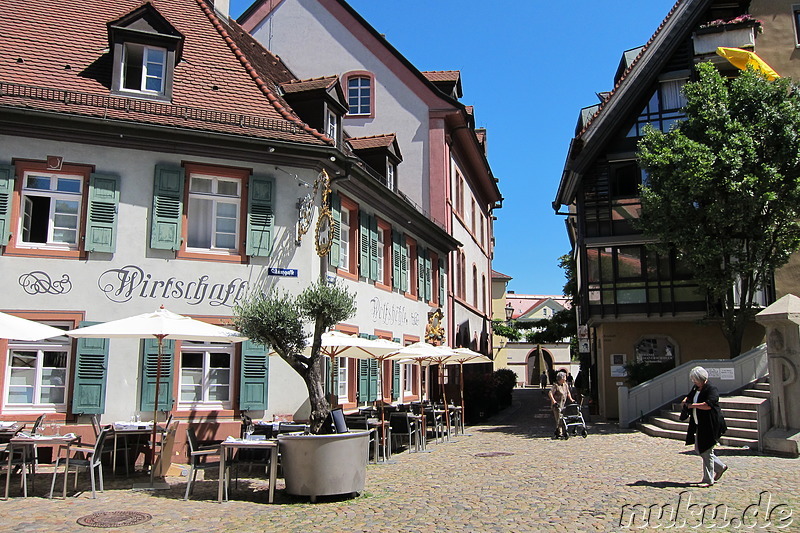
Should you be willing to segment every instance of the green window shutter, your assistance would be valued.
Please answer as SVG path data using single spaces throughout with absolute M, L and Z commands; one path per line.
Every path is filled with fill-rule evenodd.
M 91 173 L 89 187 L 89 198 L 87 227 L 85 245 L 85 251 L 114 253 L 116 244 L 118 212 L 120 196 L 120 180 L 119 176 Z
M 374 278 L 371 275 L 371 257 L 370 234 L 370 224 L 372 217 L 363 211 L 360 211 L 359 216 L 360 229 L 359 250 L 359 270 L 360 276 L 367 278 Z
M 370 279 L 381 282 L 384 280 L 378 280 L 378 266 L 379 262 L 378 251 L 378 229 L 377 218 L 371 215 L 370 220 L 369 256 L 370 262 Z
M 439 259 L 439 273 L 438 271 L 439 279 L 439 305 L 444 307 L 446 303 L 445 300 L 446 288 L 446 279 L 445 266 L 444 259 Z
M 11 232 L 11 211 L 15 177 L 15 168 L 11 165 L 0 165 L 0 246 L 7 245 Z
M 401 383 L 400 364 L 395 361 L 392 361 L 392 392 L 391 396 L 392 400 L 399 400 Z
M 77 350 L 75 366 L 72 406 L 72 414 L 104 414 L 107 379 L 107 371 L 109 339 L 79 338 L 77 342 Z M 96 324 L 96 322 L 81 322 L 78 326 L 83 327 Z
M 240 410 L 267 410 L 268 400 L 269 357 L 267 347 L 262 344 L 258 344 L 250 340 L 245 340 L 241 346 L 241 361 L 239 406 Z
M 401 289 L 401 275 L 402 253 L 402 240 L 403 242 L 402 234 L 392 229 L 392 270 L 393 274 L 392 279 L 392 287 L 395 289 Z
M 378 384 L 378 361 L 373 359 L 367 360 L 369 372 L 369 396 L 367 401 L 375 401 L 379 399 Z
M 426 250 L 418 246 L 417 269 L 417 296 L 418 300 L 424 300 L 425 290 L 425 270 L 424 266 L 425 264 Z
M 142 348 L 142 358 L 143 364 L 140 397 L 140 410 L 145 412 L 154 410 L 155 391 L 158 363 L 158 342 L 156 338 L 145 339 L 141 342 Z M 160 380 L 159 385 L 159 397 L 158 410 L 172 409 L 172 389 L 174 361 L 174 341 L 165 338 L 163 342 Z
M 369 360 L 363 359 L 358 359 L 358 401 L 363 402 L 370 401 L 370 392 L 369 388 L 370 384 L 369 367 Z
M 430 254 L 426 250 L 425 259 L 424 269 L 425 275 L 425 291 L 424 300 L 430 302 L 432 299 L 432 267 Z
M 250 256 L 265 257 L 271 254 L 274 237 L 274 209 L 275 179 L 267 177 L 250 176 L 248 191 L 248 203 L 246 245 L 246 255 Z
M 332 219 L 332 224 L 330 237 L 331 241 L 331 246 L 329 254 L 329 264 L 334 267 L 339 267 L 340 263 L 340 254 L 341 246 L 340 242 L 341 236 L 341 200 L 338 194 L 334 193 L 330 193 L 330 203 Z
M 11 232 L 11 211 L 15 177 L 15 168 L 11 165 L 0 165 L 0 246 L 9 244 L 8 243 Z
M 185 176 L 184 168 L 160 165 L 156 165 L 153 193 L 153 205 L 151 215 L 151 224 L 150 247 L 156 249 L 179 250 L 181 243 L 183 208 L 183 196 Z

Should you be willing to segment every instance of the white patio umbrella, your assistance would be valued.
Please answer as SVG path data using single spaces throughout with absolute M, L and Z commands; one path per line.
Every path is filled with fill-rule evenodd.
M 235 331 L 170 312 L 162 306 L 154 312 L 147 313 L 77 329 L 65 332 L 69 336 L 77 338 L 156 338 L 158 342 L 158 351 L 156 375 L 152 442 L 155 443 L 157 431 L 159 392 L 164 338 L 205 342 L 222 342 L 237 343 L 248 339 Z M 156 469 L 154 464 L 151 473 Z
M 423 392 L 421 383 L 423 367 L 435 364 L 440 365 L 439 378 L 439 382 L 445 405 L 447 405 L 442 379 L 441 366 L 447 358 L 454 353 L 451 348 L 444 346 L 436 346 L 423 341 L 420 341 L 404 347 L 397 351 L 390 359 L 401 361 L 407 361 L 411 360 L 415 362 L 419 365 L 420 375 L 420 391 L 421 397 Z M 450 427 L 449 412 L 445 409 L 446 420 L 449 433 Z M 421 405 L 421 412 L 424 424 L 425 417 L 424 410 L 424 404 Z
M 463 364 L 482 363 L 491 363 L 492 361 L 489 357 L 468 348 L 455 348 L 452 355 L 447 358 L 445 364 L 459 364 L 460 377 L 459 381 L 460 385 L 461 420 L 462 420 L 462 434 L 464 428 L 463 423 L 465 416 L 464 391 Z
M 27 341 L 35 341 L 57 336 L 66 335 L 65 331 L 40 323 L 0 312 L 0 338 Z
M 381 387 L 384 385 L 383 365 L 386 360 L 402 348 L 401 344 L 385 339 L 372 339 L 350 335 L 336 331 L 324 332 L 321 339 L 321 352 L 332 359 L 336 357 L 346 357 L 358 359 L 373 359 L 378 361 Z M 385 417 L 383 407 L 381 405 L 381 424 L 385 424 Z M 305 351 L 310 351 L 311 347 L 307 346 Z M 378 391 L 382 400 L 382 391 Z

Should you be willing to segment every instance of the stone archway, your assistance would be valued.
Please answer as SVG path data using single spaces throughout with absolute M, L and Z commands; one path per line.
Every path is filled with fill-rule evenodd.
M 536 387 L 540 385 L 540 376 L 543 370 L 548 374 L 548 382 L 552 382 L 554 376 L 553 355 L 546 349 L 538 347 L 533 349 L 528 353 L 526 361 L 526 373 L 527 385 Z M 541 357 L 539 353 L 541 350 Z

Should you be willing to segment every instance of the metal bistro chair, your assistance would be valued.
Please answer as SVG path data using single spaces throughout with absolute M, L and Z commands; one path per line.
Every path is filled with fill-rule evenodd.
M 68 476 L 69 472 L 69 468 L 75 468 L 75 488 L 77 488 L 77 473 L 79 468 L 87 468 L 90 474 L 92 493 L 92 497 L 96 499 L 96 480 L 99 480 L 99 488 L 100 492 L 104 492 L 101 455 L 109 429 L 104 427 L 100 432 L 94 446 L 70 446 L 70 451 L 86 454 L 85 458 L 79 457 L 69 457 L 68 468 L 65 468 L 64 475 Z M 52 498 L 59 467 L 63 464 L 67 465 L 67 457 L 58 457 L 55 464 L 51 485 L 50 498 Z
M 395 441 L 401 437 L 406 437 L 408 440 L 408 446 L 410 451 L 413 443 L 414 450 L 419 452 L 419 435 L 416 430 L 414 421 L 409 417 L 409 413 L 402 412 L 389 413 L 389 418 L 391 431 L 392 445 L 396 445 Z
M 190 455 L 189 456 L 191 469 L 188 477 L 186 491 L 184 500 L 188 500 L 194 484 L 198 470 L 204 470 L 212 468 L 219 468 L 221 464 L 221 452 L 223 453 L 219 444 L 208 446 L 200 446 L 193 426 L 189 426 L 186 431 Z M 215 456 L 218 456 L 220 460 L 209 462 L 204 459 Z M 228 500 L 228 483 L 225 483 L 225 499 Z M 218 476 L 224 476 L 225 472 L 220 471 Z M 226 466 L 230 468 L 231 462 L 226 462 Z

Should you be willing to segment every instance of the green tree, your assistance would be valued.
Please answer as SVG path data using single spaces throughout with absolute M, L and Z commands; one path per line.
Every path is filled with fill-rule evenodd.
M 740 354 L 745 327 L 755 314 L 754 299 L 757 290 L 765 286 L 774 270 L 784 264 L 800 244 L 800 96 L 797 86 L 787 79 L 767 80 L 751 69 L 730 80 L 724 79 L 710 63 L 698 64 L 698 81 L 684 85 L 686 119 L 666 134 L 649 127 L 639 144 L 638 159 L 650 177 L 642 188 L 642 209 L 639 225 L 645 236 L 654 241 L 653 247 L 662 253 L 675 252 L 679 260 L 692 269 L 694 278 L 712 303 L 710 316 L 719 320 L 732 357 Z
M 266 294 L 259 292 L 251 294 L 234 308 L 234 323 L 240 332 L 256 342 L 269 346 L 303 378 L 308 391 L 311 410 L 310 423 L 312 433 L 319 433 L 330 411 L 330 406 L 324 392 L 325 375 L 321 347 L 321 335 L 336 324 L 349 318 L 355 313 L 355 298 L 345 288 L 335 284 L 329 284 L 321 280 L 305 289 L 296 297 L 275 291 Z M 304 322 L 311 322 L 313 326 L 312 344 L 309 354 L 305 352 L 307 337 L 303 327 Z

